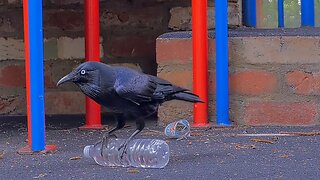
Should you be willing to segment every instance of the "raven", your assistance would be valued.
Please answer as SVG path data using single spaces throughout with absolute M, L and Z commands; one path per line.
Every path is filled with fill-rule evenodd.
M 124 127 L 126 119 L 130 118 L 136 121 L 136 129 L 134 132 L 119 149 L 124 147 L 123 153 L 126 150 L 128 142 L 144 128 L 145 124 L 145 119 L 157 112 L 158 107 L 164 102 L 176 99 L 194 103 L 202 102 L 199 97 L 191 92 L 187 89 L 176 86 L 167 81 L 154 76 L 142 73 L 126 67 L 116 66 L 112 66 L 98 62 L 89 61 L 81 64 L 74 70 L 59 80 L 56 86 L 58 86 L 66 82 L 72 82 L 76 84 L 84 94 L 105 107 L 110 111 L 119 114 L 116 127 L 110 130 L 105 134 L 102 142 L 105 143 L 107 138 L 116 131 Z

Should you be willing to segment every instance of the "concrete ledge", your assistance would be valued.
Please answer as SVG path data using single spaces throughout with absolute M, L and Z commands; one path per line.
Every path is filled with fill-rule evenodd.
M 317 63 L 320 56 L 319 50 L 320 46 L 320 28 L 316 28 L 312 29 L 308 28 L 302 29 L 281 29 L 273 31 L 269 30 L 246 29 L 232 30 L 229 33 L 229 50 L 230 52 L 229 57 L 230 63 L 242 61 L 246 63 L 259 63 L 263 64 L 270 63 L 279 63 L 283 64 L 296 63 Z M 176 32 L 172 33 L 167 33 L 162 35 L 157 38 L 156 49 L 157 47 L 157 62 L 161 64 L 164 61 L 175 61 L 180 62 L 192 60 L 192 42 L 191 38 L 192 36 L 191 32 Z M 209 31 L 209 58 L 211 61 L 215 61 L 215 31 Z

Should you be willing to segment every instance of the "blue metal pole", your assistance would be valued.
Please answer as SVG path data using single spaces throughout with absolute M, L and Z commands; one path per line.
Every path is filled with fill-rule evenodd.
M 243 0 L 243 11 L 244 19 L 244 23 L 246 26 L 255 27 L 256 27 L 256 0 Z M 218 0 L 215 1 L 218 2 Z
M 43 41 L 42 18 L 42 0 L 29 0 L 29 27 L 30 49 L 30 90 L 31 112 L 31 124 L 32 128 L 31 136 L 32 140 L 31 149 L 34 151 L 40 151 L 45 149 L 45 137 L 44 104 L 44 80 L 43 57 Z
M 216 28 L 216 102 L 217 124 L 220 125 L 230 125 L 229 116 L 229 101 L 228 92 L 229 94 L 228 87 L 228 11 L 227 13 L 228 5 L 228 0 L 216 0 L 215 2 L 216 8 L 215 6 Z
M 314 0 L 301 0 L 301 25 L 304 26 L 310 26 L 314 27 L 315 23 L 314 5 Z
M 284 0 L 278 0 L 278 26 L 279 28 L 283 28 L 284 26 Z

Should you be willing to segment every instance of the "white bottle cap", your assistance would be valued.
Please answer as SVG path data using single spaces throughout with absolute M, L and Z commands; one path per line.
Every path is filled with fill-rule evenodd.
M 94 146 L 92 145 L 89 145 L 85 146 L 83 151 L 84 157 L 89 158 L 91 158 L 90 153 L 90 149 Z

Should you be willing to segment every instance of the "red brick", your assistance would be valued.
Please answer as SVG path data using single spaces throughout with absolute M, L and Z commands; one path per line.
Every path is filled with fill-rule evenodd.
M 63 5 L 78 4 L 83 4 L 83 1 L 81 0 L 67 0 L 69 1 L 61 0 L 49 0 L 50 2 L 51 3 L 59 6 Z
M 0 85 L 6 87 L 25 87 L 25 67 L 21 65 L 12 64 L 8 64 L 10 65 L 5 66 L 1 69 L 0 70 Z
M 273 92 L 276 88 L 277 84 L 277 80 L 274 74 L 263 71 L 248 71 L 246 72 L 242 72 L 231 75 L 229 80 L 230 88 L 231 92 L 240 94 L 245 95 L 260 95 Z M 172 69 L 171 71 L 167 72 L 162 72 L 157 75 L 160 77 L 166 79 L 174 83 L 183 87 L 192 88 L 192 70 L 176 70 Z M 216 71 L 209 71 L 209 94 L 215 95 L 216 91 Z
M 0 27 L 1 37 L 6 37 L 6 33 L 15 33 L 18 37 L 19 33 L 23 33 L 23 21 L 21 20 L 23 17 L 21 9 L 17 8 L 9 8 L 4 11 L 0 11 Z
M 111 37 L 111 39 L 106 39 L 106 43 L 104 46 L 106 56 L 110 58 L 115 57 L 147 57 L 154 58 L 155 54 L 154 49 L 155 45 L 155 41 L 151 38 L 146 35 L 147 36 L 138 37 L 140 36 L 127 35 L 129 36 Z
M 180 119 L 185 119 L 192 120 L 193 118 L 193 104 L 191 103 L 187 103 L 183 101 L 170 101 L 162 104 L 159 108 L 158 115 L 158 119 L 159 125 L 164 126 L 174 121 L 176 121 Z
M 44 79 L 44 84 L 45 88 L 56 88 L 56 83 L 53 79 L 53 75 L 52 71 L 54 71 L 53 66 L 52 68 L 52 64 L 48 63 L 45 63 Z
M 23 65 L 10 64 L 10 65 L 5 66 L 1 69 L 0 70 L 0 85 L 4 87 L 26 87 L 26 85 L 25 66 Z M 53 81 L 50 72 L 50 70 L 49 67 L 47 71 L 45 71 L 44 78 L 45 87 L 48 88 L 54 88 L 56 87 L 56 83 Z
M 24 99 L 20 96 L 0 96 L 0 114 L 18 114 L 24 111 L 25 103 Z
M 163 27 L 167 25 L 166 21 L 167 21 L 166 17 L 164 14 L 168 12 L 161 6 L 151 6 L 145 5 L 141 7 L 136 6 L 134 9 L 129 3 L 117 2 L 115 1 L 114 3 L 109 1 L 107 7 L 101 8 L 100 19 L 100 23 L 102 28 L 107 29 L 121 26 L 125 28 L 133 28 L 133 32 L 138 29 L 143 29 L 143 31 L 154 31 L 154 29 L 163 29 Z
M 215 70 L 213 71 L 209 71 L 209 77 L 208 75 L 209 83 L 209 94 L 215 95 L 216 93 L 216 72 Z
M 65 91 L 57 91 L 55 92 L 46 92 L 45 95 L 45 109 L 47 114 L 83 114 L 85 109 L 85 97 L 81 92 L 77 91 L 69 91 L 71 92 Z
M 245 111 L 244 118 L 245 122 L 250 125 L 314 125 L 318 117 L 317 108 L 317 104 L 314 102 L 251 102 L 245 107 Z
M 293 88 L 295 93 L 298 94 L 306 94 L 319 95 L 320 93 L 320 73 L 307 73 L 302 71 L 296 70 L 297 71 L 290 72 L 286 74 L 286 80 L 288 84 L 289 85 Z
M 230 91 L 233 92 L 245 95 L 260 95 L 264 94 L 271 93 L 277 88 L 277 79 L 276 75 L 270 72 L 265 71 L 253 70 L 247 70 L 249 71 L 238 72 L 234 74 L 230 75 Z
M 192 89 L 192 78 L 193 80 L 192 70 L 175 70 L 173 69 L 172 71 L 159 73 L 158 75 L 159 77 L 167 80 L 174 84 L 185 88 Z
M 44 16 L 44 25 L 45 29 L 58 29 L 71 31 L 74 30 L 83 30 L 84 24 L 84 19 L 83 14 L 84 14 L 82 10 L 79 11 L 79 9 L 75 10 L 63 10 L 59 9 L 61 10 L 48 10 L 44 11 L 45 15 Z
M 158 64 L 175 63 L 183 63 L 183 64 L 192 62 L 192 41 L 189 39 L 157 39 L 156 46 L 156 56 L 157 62 Z
M 230 46 L 231 58 L 238 61 L 242 61 L 246 63 L 253 64 L 264 64 L 268 63 L 283 64 L 304 64 L 319 63 L 319 48 L 318 44 L 319 40 L 319 36 L 283 36 L 280 35 L 276 36 L 269 36 L 247 37 L 230 37 Z
M 51 76 L 45 75 L 44 84 L 45 88 L 56 88 L 56 83 L 52 80 Z

